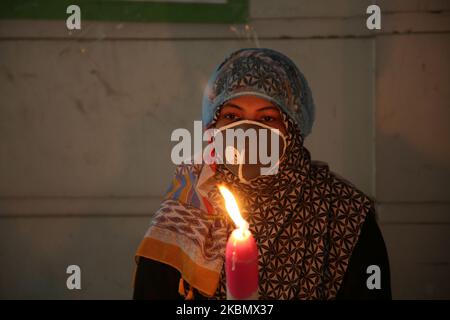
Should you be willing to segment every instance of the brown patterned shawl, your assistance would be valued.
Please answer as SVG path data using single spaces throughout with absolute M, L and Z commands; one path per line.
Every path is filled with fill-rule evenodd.
M 137 256 L 142 256 L 168 264 L 180 271 L 182 277 L 189 285 L 208 297 L 225 298 L 224 256 L 227 237 L 234 228 L 225 211 L 221 197 L 216 187 L 217 183 L 226 183 L 238 199 L 243 213 L 257 242 L 259 253 L 259 295 L 261 299 L 331 299 L 335 297 L 341 285 L 354 247 L 358 239 L 361 227 L 368 212 L 373 209 L 373 201 L 351 184 L 330 171 L 326 164 L 312 161 L 308 150 L 304 147 L 299 129 L 289 117 L 283 113 L 285 123 L 288 129 L 287 150 L 276 175 L 258 177 L 249 184 L 242 184 L 238 178 L 222 165 L 217 165 L 215 170 L 206 165 L 182 165 L 177 167 L 175 177 L 163 203 L 153 218 L 150 226 L 137 252 Z

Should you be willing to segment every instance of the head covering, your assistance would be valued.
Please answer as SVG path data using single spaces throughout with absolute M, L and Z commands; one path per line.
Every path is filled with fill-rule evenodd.
M 282 116 L 287 132 L 287 146 L 277 174 L 261 176 L 245 184 L 222 164 L 210 165 L 178 165 L 172 183 L 160 208 L 152 219 L 150 226 L 137 252 L 137 256 L 142 256 L 168 264 L 180 271 L 182 277 L 191 287 L 210 297 L 225 298 L 224 258 L 226 242 L 234 227 L 225 210 L 223 200 L 217 188 L 218 183 L 227 185 L 240 202 L 241 210 L 257 243 L 259 254 L 259 298 L 264 299 L 331 299 L 335 297 L 340 287 L 366 215 L 373 210 L 373 201 L 349 182 L 333 173 L 325 163 L 312 161 L 309 152 L 303 145 L 303 137 L 299 123 L 280 106 Z M 220 109 L 216 108 L 209 124 L 214 125 Z M 241 54 L 248 54 L 244 49 Z
M 315 117 L 315 107 L 311 91 L 305 77 L 291 60 L 281 53 L 271 49 L 248 48 L 233 52 L 218 66 L 212 75 L 204 91 L 202 107 L 202 119 L 205 127 L 209 127 L 217 109 L 227 101 L 242 95 L 253 95 L 267 99 L 275 104 L 295 121 L 299 127 L 303 137 L 310 135 Z

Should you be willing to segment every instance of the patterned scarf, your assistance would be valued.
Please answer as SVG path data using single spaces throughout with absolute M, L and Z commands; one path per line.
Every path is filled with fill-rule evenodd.
M 248 222 L 259 249 L 259 295 L 261 299 L 332 299 L 338 292 L 366 215 L 373 207 L 373 201 L 348 182 L 331 172 L 326 164 L 312 161 L 309 152 L 303 145 L 300 133 L 296 125 L 285 115 L 288 131 L 287 148 L 285 156 L 276 175 L 261 176 L 248 183 L 241 183 L 237 177 L 222 165 L 216 165 L 215 172 L 208 166 L 183 165 L 178 167 L 174 180 L 144 239 L 136 254 L 171 265 L 180 271 L 184 280 L 207 296 L 225 299 L 224 257 L 226 240 L 234 227 L 224 209 L 223 201 L 216 187 L 220 183 L 225 183 L 239 200 L 243 216 Z M 208 172 L 206 180 L 204 172 Z
M 323 163 L 311 161 L 309 151 L 305 148 L 298 128 L 284 113 L 283 115 L 288 134 L 286 157 L 282 160 L 278 174 L 260 177 L 248 183 L 241 183 L 238 178 L 222 165 L 217 167 L 217 180 L 227 184 L 241 201 L 241 205 L 252 232 L 257 242 L 259 253 L 259 294 L 261 299 L 330 299 L 336 296 L 343 279 L 353 248 L 357 241 L 361 227 L 366 215 L 370 211 L 373 204 L 370 199 L 347 182 L 330 172 L 327 165 Z M 226 280 L 222 269 L 219 287 L 215 297 L 226 298 Z

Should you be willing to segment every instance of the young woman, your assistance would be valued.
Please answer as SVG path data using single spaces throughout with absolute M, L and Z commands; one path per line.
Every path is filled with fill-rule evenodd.
M 314 119 L 314 105 L 310 89 L 305 78 L 289 58 L 274 50 L 250 48 L 236 51 L 217 67 L 206 88 L 203 101 L 203 122 L 205 129 L 238 126 L 249 119 L 255 126 L 277 128 L 286 141 L 277 174 L 256 176 L 245 180 L 224 164 L 186 164 L 178 166 L 171 185 L 165 197 L 137 251 L 137 267 L 134 286 L 134 299 L 226 298 L 224 259 L 226 240 L 234 227 L 224 210 L 217 184 L 226 184 L 239 199 L 241 208 L 257 243 L 259 254 L 259 299 L 387 299 L 391 297 L 388 257 L 382 236 L 376 222 L 373 200 L 350 183 L 332 172 L 324 162 L 311 161 L 310 152 L 302 145 L 311 130 Z M 380 269 L 378 280 L 371 279 L 371 265 Z

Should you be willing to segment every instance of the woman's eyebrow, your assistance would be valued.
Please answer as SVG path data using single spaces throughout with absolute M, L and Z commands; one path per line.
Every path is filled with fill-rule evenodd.
M 278 108 L 274 106 L 266 106 L 261 108 L 260 107 L 257 111 L 257 112 L 261 112 L 262 111 L 274 109 L 274 110 L 278 111 Z
M 243 110 L 243 108 L 237 105 L 231 103 L 227 103 L 224 105 L 224 109 L 226 107 L 232 107 L 236 108 L 240 110 Z

